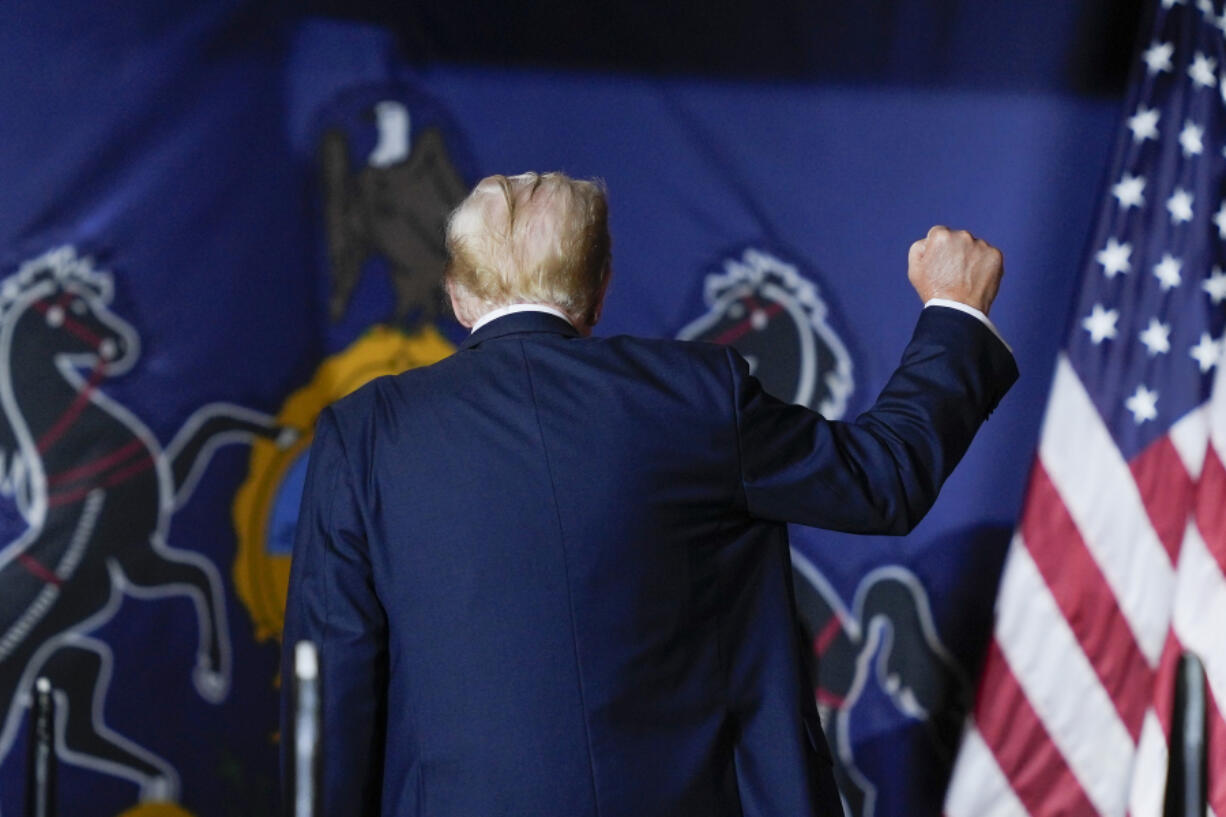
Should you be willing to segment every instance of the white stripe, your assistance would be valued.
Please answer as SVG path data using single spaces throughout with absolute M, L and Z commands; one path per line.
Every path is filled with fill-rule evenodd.
M 969 721 L 964 733 L 944 804 L 944 817 L 1027 817 L 1027 811 L 1014 792 L 991 751 L 976 728 Z
M 1216 368 L 1213 390 L 1208 407 L 1210 434 L 1214 445 L 1220 457 L 1226 453 L 1226 360 L 1221 360 Z M 1222 462 L 1226 462 L 1225 456 Z
M 1195 524 L 1190 522 L 1186 529 L 1179 560 L 1173 628 L 1184 649 L 1194 652 L 1201 660 L 1204 666 L 1208 684 L 1218 703 L 1226 701 L 1226 639 L 1223 632 L 1226 627 L 1226 581 L 1217 562 L 1209 551 Z
M 996 640 L 1013 674 L 1066 763 L 1099 813 L 1108 817 L 1122 817 L 1126 808 L 1127 784 L 1132 768 L 1134 749 L 1132 739 L 1041 576 L 1019 534 L 1015 535 L 1003 576 L 997 613 Z
M 1184 466 L 1193 479 L 1199 478 L 1204 461 L 1209 438 L 1209 418 L 1207 405 L 1202 405 L 1186 414 L 1169 429 L 1168 435 Z
M 1160 723 L 1151 707 L 1146 714 L 1139 739 L 1129 801 L 1129 817 L 1163 817 L 1165 787 L 1168 758 L 1167 742 Z
M 1218 459 L 1226 465 L 1226 360 L 1218 364 L 1214 390 L 1208 409 L 1211 441 Z M 1226 698 L 1223 694 L 1223 688 L 1226 684 L 1226 647 L 1219 633 L 1219 637 L 1212 642 L 1213 646 L 1202 658 L 1205 662 L 1208 684 L 1219 707 L 1223 706 Z M 1207 560 L 1214 562 L 1212 575 L 1212 583 L 1206 581 L 1205 596 L 1212 596 L 1214 606 L 1220 606 L 1223 593 L 1223 578 L 1219 566 L 1205 546 L 1199 530 L 1192 525 L 1197 542 L 1189 549 L 1186 535 L 1181 557 L 1180 576 L 1184 575 L 1183 554 L 1191 549 L 1199 549 L 1199 553 L 1192 557 L 1199 561 Z M 1190 603 L 1177 596 L 1176 633 L 1180 634 L 1182 628 L 1179 623 L 1184 615 L 1179 611 Z M 1199 642 L 1206 636 L 1205 630 L 1210 629 L 1208 620 L 1202 618 L 1193 637 Z M 1217 817 L 1211 806 L 1207 811 L 1207 817 Z M 1182 591 L 1183 581 L 1176 585 Z M 1222 770 L 1216 770 L 1210 774 L 1220 774 Z
M 1040 442 L 1040 458 L 1119 605 L 1151 667 L 1157 666 L 1169 625 L 1173 571 L 1170 560 L 1152 526 L 1130 472 L 1091 401 L 1064 354 L 1060 354 Z

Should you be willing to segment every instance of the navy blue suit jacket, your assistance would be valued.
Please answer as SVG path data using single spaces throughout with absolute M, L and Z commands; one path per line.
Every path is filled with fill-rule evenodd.
M 487 324 L 441 363 L 375 380 L 321 414 L 312 449 L 292 566 L 285 632 L 286 649 L 304 637 L 318 642 L 323 665 L 325 760 L 323 815 L 591 817 L 713 816 L 824 817 L 841 813 L 794 619 L 786 522 L 851 531 L 905 533 L 922 517 L 979 426 L 1017 375 L 1012 356 L 982 323 L 952 308 L 925 309 L 899 368 L 872 409 L 849 424 L 768 397 L 735 351 L 714 345 L 623 337 L 582 339 L 566 322 L 543 313 L 515 313 Z

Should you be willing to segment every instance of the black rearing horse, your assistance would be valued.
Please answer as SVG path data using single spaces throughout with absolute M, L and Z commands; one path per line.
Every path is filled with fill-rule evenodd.
M 199 695 L 213 703 L 228 695 L 231 669 L 227 619 L 220 571 L 202 554 L 171 547 L 165 539 L 171 516 L 187 497 L 215 445 L 259 435 L 289 441 L 293 435 L 265 415 L 227 404 L 209 404 L 193 414 L 165 450 L 137 417 L 100 390 L 105 379 L 129 370 L 140 353 L 136 331 L 111 311 L 112 278 L 64 246 L 29 261 L 0 284 L 0 488 L 17 511 L 25 530 L 0 550 L 0 760 L 11 751 L 36 675 L 48 675 L 58 694 L 57 752 L 63 761 L 130 780 L 139 786 L 142 799 L 176 799 L 179 775 L 167 761 L 112 730 L 101 718 L 113 663 L 110 646 L 90 634 L 114 615 L 125 595 L 143 598 L 186 596 L 195 604 L 198 645 L 192 680 Z

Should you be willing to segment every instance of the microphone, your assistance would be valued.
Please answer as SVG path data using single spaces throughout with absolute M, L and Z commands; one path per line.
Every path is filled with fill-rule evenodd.
M 57 758 L 54 745 L 55 705 L 54 691 L 49 679 L 44 676 L 36 679 L 34 688 L 27 768 L 25 817 L 53 817 L 56 813 L 56 774 Z
M 321 683 L 318 650 L 311 641 L 299 641 L 294 648 L 294 698 L 292 748 L 292 794 L 291 817 L 315 817 L 319 813 L 321 757 Z
M 1204 667 L 1198 657 L 1186 651 L 1180 658 L 1176 674 L 1170 742 L 1169 762 L 1164 807 L 1164 817 L 1203 817 L 1207 812 L 1207 759 L 1206 728 L 1207 708 Z

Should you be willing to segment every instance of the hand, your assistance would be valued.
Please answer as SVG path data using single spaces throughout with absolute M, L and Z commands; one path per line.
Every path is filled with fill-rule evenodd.
M 910 249 L 908 259 L 908 278 L 924 303 L 935 297 L 953 300 L 975 308 L 987 315 L 996 296 L 1003 273 L 1003 257 L 1000 251 L 981 239 L 976 239 L 967 231 L 954 231 L 942 226 L 933 226 L 924 239 L 915 242 Z

